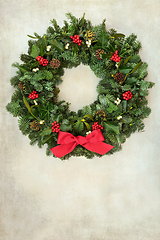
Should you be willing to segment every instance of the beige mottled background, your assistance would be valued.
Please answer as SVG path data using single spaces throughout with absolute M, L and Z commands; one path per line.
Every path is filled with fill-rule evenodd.
M 0 0 L 0 46 L 1 50 L 0 59 L 0 129 L 0 240 L 160 240 L 160 142 L 159 138 L 160 126 L 160 60 L 160 0 L 154 0 L 38 0 Z M 63 162 L 55 158 L 45 156 L 45 146 L 42 150 L 35 146 L 30 146 L 28 138 L 22 135 L 18 128 L 17 119 L 13 118 L 5 109 L 5 105 L 9 102 L 13 89 L 10 85 L 9 79 L 15 74 L 15 69 L 11 68 L 12 63 L 19 60 L 20 53 L 27 53 L 27 34 L 32 35 L 35 31 L 41 35 L 45 33 L 51 19 L 55 18 L 62 27 L 66 12 L 72 12 L 75 16 L 80 17 L 86 12 L 86 18 L 91 20 L 94 25 L 100 23 L 105 17 L 107 28 L 112 27 L 127 35 L 133 32 L 138 35 L 138 39 L 142 42 L 143 48 L 140 54 L 143 60 L 149 64 L 148 71 L 148 80 L 156 82 L 155 87 L 151 90 L 148 98 L 152 113 L 145 121 L 146 128 L 144 133 L 136 133 L 131 136 L 124 145 L 122 151 L 111 156 L 88 160 L 84 158 L 72 158 L 68 161 Z M 73 86 L 75 90 L 70 87 L 71 93 L 68 92 L 67 86 L 62 86 L 64 92 L 61 96 L 65 98 L 71 95 L 72 109 L 79 107 L 80 94 L 84 94 L 82 106 L 91 102 L 96 97 L 95 89 L 98 79 L 94 78 L 95 86 L 92 85 L 92 73 L 85 68 L 81 67 L 75 71 L 66 72 L 64 78 L 71 86 L 75 77 L 78 83 Z M 89 94 L 84 93 L 86 87 L 91 89 Z

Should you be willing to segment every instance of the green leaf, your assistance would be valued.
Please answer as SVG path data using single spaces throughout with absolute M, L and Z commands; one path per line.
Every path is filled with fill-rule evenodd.
M 127 101 L 125 100 L 122 101 L 123 111 L 127 111 Z
M 29 37 L 34 39 L 38 39 L 38 38 L 30 35 L 26 35 Z
M 52 133 L 52 129 L 51 128 L 47 128 L 47 129 L 42 130 L 40 133 L 41 136 L 50 135 Z
M 121 38 L 125 37 L 125 35 L 121 33 L 115 33 L 113 36 L 113 37 L 118 38 L 118 37 Z
M 21 65 L 18 67 L 19 69 L 23 74 L 31 70 L 25 65 Z
M 30 35 L 26 35 L 31 38 L 37 39 L 37 37 L 34 37 Z
M 40 53 L 40 51 L 37 45 L 32 45 L 31 55 L 30 53 L 30 55 L 34 58 L 36 58 Z
M 142 81 L 141 90 L 145 90 L 149 87 L 150 83 L 151 82 L 146 81 Z
M 62 131 L 67 132 L 72 130 L 72 126 L 71 125 L 61 124 L 60 129 Z
M 88 131 L 90 131 L 91 130 L 90 125 L 86 122 L 84 120 L 84 124 L 85 124 Z
M 62 124 L 67 125 L 69 124 L 69 120 L 67 119 L 63 119 Z
M 99 95 L 99 100 L 102 105 L 106 105 L 106 99 L 104 95 Z
M 89 118 L 93 121 L 94 121 L 93 116 L 90 114 L 86 114 L 83 118 L 89 117 L 87 118 Z
M 114 111 L 116 111 L 118 109 L 117 105 L 116 105 L 111 102 L 110 101 L 109 106 L 107 109 L 108 112 L 111 113 Z
M 132 117 L 128 115 L 123 115 L 123 116 L 122 120 L 126 123 L 128 123 L 132 122 Z
M 53 39 L 53 40 L 49 42 L 53 45 L 54 45 L 55 48 L 59 51 L 64 51 L 64 45 L 60 42 L 55 39 Z
M 137 82 L 137 79 L 134 77 L 130 77 L 132 78 L 127 78 L 125 82 L 127 84 L 132 86 L 133 85 Z
M 51 143 L 53 140 L 53 135 L 48 135 L 50 136 L 44 136 L 43 140 L 42 141 L 42 142 L 44 145 L 47 141 L 47 143 Z
M 134 68 L 130 73 L 130 74 L 136 71 L 143 63 L 141 60 Z
M 105 122 L 104 123 L 104 127 L 107 132 L 112 132 L 118 134 L 119 134 L 119 126 L 116 124 L 112 122 L 108 121 L 107 121 Z
M 99 37 L 97 42 L 94 47 L 94 49 L 96 49 L 100 48 L 105 49 L 107 47 L 108 43 L 108 35 L 103 31 L 102 31 L 100 36 Z
M 124 62 L 124 65 L 128 62 L 131 57 L 130 55 L 129 58 L 128 56 Z
M 127 74 L 133 69 L 131 68 L 126 66 L 122 66 L 119 70 L 120 73 Z
M 31 108 L 25 97 L 26 96 L 23 96 L 23 100 L 26 107 L 31 114 L 32 114 Z
M 83 132 L 84 126 L 84 125 L 82 121 L 78 121 L 75 125 L 74 123 L 74 128 L 79 134 L 82 130 Z

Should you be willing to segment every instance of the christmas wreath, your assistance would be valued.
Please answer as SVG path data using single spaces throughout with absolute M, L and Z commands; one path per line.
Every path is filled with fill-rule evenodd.
M 105 19 L 100 25 L 92 26 L 91 22 L 87 20 L 83 17 L 78 19 L 70 13 L 67 13 L 68 21 L 64 20 L 64 25 L 61 29 L 54 18 L 51 22 L 54 26 L 49 26 L 45 35 L 39 36 L 36 32 L 33 36 L 27 35 L 32 39 L 28 41 L 29 48 L 27 54 L 21 54 L 22 64 L 14 63 L 13 66 L 18 68 L 17 75 L 11 78 L 11 83 L 16 89 L 11 98 L 11 102 L 7 104 L 6 108 L 14 117 L 18 117 L 19 128 L 24 135 L 28 135 L 31 145 L 37 143 L 40 148 L 45 144 L 47 144 L 46 154 L 55 156 L 65 160 L 71 156 L 85 156 L 86 158 L 99 157 L 105 154 L 112 154 L 121 149 L 121 146 L 131 134 L 136 131 L 142 131 L 144 128 L 143 118 L 147 118 L 151 111 L 147 104 L 148 88 L 152 88 L 154 83 L 145 80 L 147 73 L 147 63 L 143 62 L 138 54 L 142 44 L 137 39 L 136 35 L 132 34 L 128 37 L 121 33 L 117 33 L 114 29 L 106 30 Z M 76 112 L 70 110 L 68 102 L 58 100 L 59 89 L 58 86 L 62 81 L 62 77 L 64 73 L 64 69 L 76 67 L 81 64 L 89 66 L 96 76 L 100 78 L 97 88 L 98 95 L 96 101 L 80 109 Z

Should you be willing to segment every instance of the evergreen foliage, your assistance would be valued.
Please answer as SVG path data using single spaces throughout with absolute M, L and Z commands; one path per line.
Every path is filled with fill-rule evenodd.
M 14 63 L 13 66 L 17 68 L 16 76 L 12 77 L 10 81 L 15 90 L 11 98 L 11 102 L 7 104 L 6 108 L 14 117 L 18 117 L 19 128 L 24 135 L 28 135 L 31 145 L 37 144 L 40 148 L 45 144 L 47 145 L 46 156 L 52 155 L 50 149 L 57 145 L 58 133 L 52 131 L 51 126 L 55 120 L 60 126 L 60 130 L 72 133 L 74 135 L 86 136 L 87 132 L 92 130 L 92 125 L 96 122 L 103 127 L 102 132 L 106 143 L 115 146 L 112 150 L 105 154 L 109 155 L 121 150 L 122 145 L 131 134 L 137 131 L 144 131 L 144 126 L 143 119 L 149 116 L 151 109 L 147 106 L 148 102 L 146 97 L 149 93 L 148 89 L 153 87 L 154 83 L 145 80 L 147 73 L 147 63 L 143 62 L 138 54 L 141 47 L 141 42 L 137 41 L 137 37 L 134 33 L 127 37 L 123 34 L 117 33 L 115 29 L 106 30 L 105 20 L 100 24 L 96 26 L 92 26 L 91 22 L 87 20 L 83 17 L 79 19 L 74 16 L 70 13 L 65 14 L 70 21 L 64 21 L 64 25 L 62 29 L 54 18 L 51 22 L 53 26 L 49 26 L 45 35 L 41 36 L 35 32 L 33 36 L 28 36 L 32 39 L 28 41 L 28 54 L 21 54 L 21 58 L 22 64 Z M 68 102 L 63 101 L 58 101 L 59 88 L 57 87 L 62 81 L 61 77 L 64 73 L 64 69 L 76 67 L 82 63 L 89 66 L 96 76 L 101 79 L 97 87 L 98 96 L 95 102 L 80 109 L 76 112 L 70 111 Z M 67 159 L 71 156 L 85 156 L 86 158 L 101 157 L 101 155 L 90 151 L 79 145 L 71 152 L 60 159 Z M 76 35 L 80 36 L 81 44 L 74 43 L 70 37 Z M 117 62 L 111 59 L 116 50 L 121 60 Z M 132 93 L 131 99 L 124 100 L 123 94 L 128 91 Z M 119 73 L 124 77 L 118 81 L 114 75 Z M 35 90 L 39 96 L 35 99 L 31 97 Z M 46 65 L 37 60 L 39 55 L 42 62 L 47 61 Z M 58 65 L 49 65 L 54 60 Z

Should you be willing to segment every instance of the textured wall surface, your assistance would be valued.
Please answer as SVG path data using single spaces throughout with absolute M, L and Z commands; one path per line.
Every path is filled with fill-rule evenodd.
M 160 70 L 160 63 L 159 59 L 160 53 L 160 0 L 50 0 L 0 0 L 0 46 L 1 50 L 0 59 L 0 72 L 1 76 L 0 83 L 0 171 L 0 240 L 135 240 L 160 240 L 160 140 L 159 136 L 160 128 Z M 151 89 L 148 97 L 149 105 L 152 109 L 152 114 L 145 121 L 145 132 L 133 134 L 124 145 L 122 151 L 111 156 L 87 160 L 83 158 L 72 158 L 68 161 L 63 162 L 55 158 L 45 156 L 45 146 L 42 150 L 35 146 L 30 146 L 28 138 L 22 135 L 18 128 L 17 120 L 5 110 L 5 106 L 10 100 L 13 89 L 10 85 L 9 79 L 15 74 L 15 69 L 11 68 L 12 63 L 19 60 L 20 53 L 27 53 L 27 34 L 32 35 L 35 31 L 41 35 L 45 33 L 51 19 L 55 18 L 62 27 L 66 12 L 72 12 L 75 16 L 80 17 L 86 12 L 86 18 L 92 21 L 93 25 L 101 23 L 105 17 L 107 28 L 114 28 L 126 35 L 136 33 L 143 47 L 140 53 L 142 60 L 148 62 L 148 80 L 155 82 L 155 87 Z M 64 98 L 72 94 L 72 107 L 76 109 L 80 97 L 84 89 L 90 85 L 89 80 L 93 76 L 84 69 L 77 69 L 74 76 L 78 78 L 77 88 L 82 77 L 81 89 L 75 95 L 75 89 L 71 94 L 67 94 L 64 87 Z M 84 95 L 83 104 L 89 103 L 96 97 L 94 85 L 90 95 Z M 70 74 L 66 73 L 64 81 L 70 80 Z

